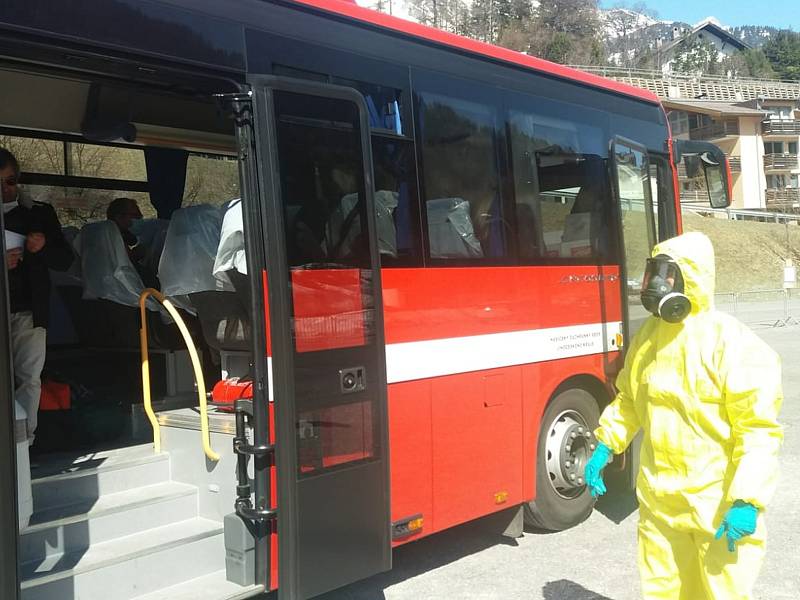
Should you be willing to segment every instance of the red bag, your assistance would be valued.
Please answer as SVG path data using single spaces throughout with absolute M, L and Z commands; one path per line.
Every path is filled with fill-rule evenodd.
M 46 380 L 42 382 L 39 411 L 69 410 L 71 407 L 71 390 L 69 384 L 53 381 Z

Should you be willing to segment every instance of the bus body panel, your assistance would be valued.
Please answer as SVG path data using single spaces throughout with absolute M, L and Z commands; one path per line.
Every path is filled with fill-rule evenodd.
M 387 344 L 503 333 L 620 321 L 621 317 L 619 298 L 619 267 L 615 265 L 563 265 L 549 266 L 427 268 L 423 269 L 383 268 L 384 312 Z
M 394 545 L 400 545 L 494 512 L 535 499 L 536 452 L 540 423 L 548 400 L 563 383 L 576 377 L 588 377 L 610 388 L 609 363 L 614 361 L 615 355 L 593 355 L 582 357 L 393 384 L 389 385 L 392 521 L 397 522 L 418 515 L 423 517 L 424 525 L 422 530 L 394 541 Z
M 591 346 L 575 357 L 556 359 L 560 348 L 543 337 L 539 348 L 531 348 L 530 357 L 538 355 L 542 360 L 471 370 L 468 364 L 459 365 L 460 346 L 470 354 L 493 337 L 529 332 L 576 330 L 569 339 L 585 340 L 580 324 L 608 323 L 611 331 L 619 331 L 620 314 L 618 266 L 576 266 L 383 269 L 383 279 L 389 385 L 392 521 L 398 521 L 420 514 L 424 520 L 423 530 L 393 542 L 398 545 L 534 498 L 536 449 L 540 421 L 548 400 L 562 383 L 577 376 L 587 376 L 606 385 L 617 369 L 617 348 L 605 348 L 606 354 L 591 351 L 605 346 Z M 408 345 L 424 354 L 426 342 L 435 346 L 447 342 L 446 354 L 439 354 L 434 368 L 447 373 L 430 376 L 431 366 L 423 358 L 411 367 L 392 363 L 400 356 L 392 350 Z M 482 364 L 491 363 L 492 356 L 480 356 Z

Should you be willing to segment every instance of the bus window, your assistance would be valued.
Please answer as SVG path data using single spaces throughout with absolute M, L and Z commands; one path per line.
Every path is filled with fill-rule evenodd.
M 650 180 L 649 176 L 650 170 L 647 151 L 619 141 L 614 144 L 614 157 L 621 216 L 622 220 L 628 295 L 631 300 L 635 299 L 635 307 L 639 308 L 638 296 L 641 286 L 646 261 L 649 257 L 655 238 Z M 639 313 L 631 313 L 631 318 L 634 322 Z
M 655 228 L 659 242 L 677 235 L 676 226 L 674 192 L 672 171 L 668 157 L 650 153 L 650 173 L 651 191 L 654 208 Z
M 282 118 L 278 124 L 281 178 L 285 203 L 287 248 L 290 266 L 330 263 L 360 266 L 369 262 L 369 246 L 363 235 L 366 216 L 365 200 L 359 192 L 362 177 L 359 147 L 351 125 L 353 115 L 341 114 L 341 120 L 332 119 L 324 121 L 310 118 Z M 301 96 L 300 103 L 323 105 L 329 100 Z M 282 100 L 287 102 L 294 96 L 287 94 Z M 309 106 L 309 110 L 321 110 L 314 106 Z
M 418 94 L 425 205 L 427 221 L 430 259 L 458 259 L 501 258 L 507 256 L 508 235 L 512 219 L 504 209 L 500 183 L 499 149 L 497 125 L 497 112 L 494 106 L 435 93 L 423 92 Z
M 393 87 L 336 77 L 331 77 L 331 83 L 354 88 L 362 94 L 366 103 L 369 122 L 371 130 L 387 131 L 397 135 L 408 135 L 403 126 L 402 115 L 402 91 Z
M 420 237 L 413 142 L 372 133 L 372 146 L 375 192 L 375 205 L 378 245 L 382 266 L 406 266 L 419 265 L 421 256 L 419 242 Z
M 238 163 L 236 158 L 228 156 L 195 154 L 188 155 L 186 177 L 183 198 L 181 206 L 208 204 L 219 206 L 232 199 L 240 197 Z
M 594 262 L 610 257 L 610 238 L 607 225 L 609 200 L 606 160 L 601 154 L 603 133 L 600 127 L 512 109 L 509 113 L 509 124 L 517 222 L 517 243 L 521 260 L 540 259 L 566 259 Z

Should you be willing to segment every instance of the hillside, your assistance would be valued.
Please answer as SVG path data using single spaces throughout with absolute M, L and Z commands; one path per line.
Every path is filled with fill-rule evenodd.
M 800 264 L 800 226 L 779 224 L 748 221 L 732 221 L 701 216 L 691 213 L 684 213 L 684 231 L 700 231 L 709 236 L 715 248 L 717 260 L 717 291 L 721 293 L 739 291 L 777 289 L 782 288 L 784 259 L 790 256 L 796 265 Z M 787 250 L 787 229 L 789 245 Z

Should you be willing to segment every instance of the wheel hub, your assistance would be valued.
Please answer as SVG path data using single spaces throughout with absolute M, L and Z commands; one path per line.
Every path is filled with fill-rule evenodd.
M 594 438 L 582 415 L 574 411 L 565 411 L 554 420 L 549 430 L 546 446 L 546 465 L 550 481 L 556 493 L 565 498 L 572 498 L 582 493 L 585 486 L 584 475 L 585 465 L 596 445 Z

